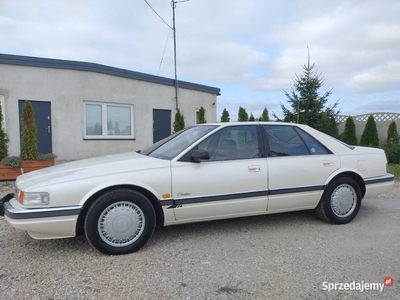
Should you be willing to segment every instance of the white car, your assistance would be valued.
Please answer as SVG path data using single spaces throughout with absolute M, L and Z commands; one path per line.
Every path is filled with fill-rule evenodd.
M 157 225 L 164 226 L 194 222 L 303 210 L 315 209 L 319 217 L 331 223 L 340 224 L 348 223 L 357 215 L 363 198 L 386 192 L 393 187 L 395 177 L 387 172 L 387 162 L 383 149 L 350 146 L 307 126 L 288 123 L 248 123 L 221 123 L 192 126 L 157 143 L 140 153 L 135 152 L 105 156 L 62 164 L 19 176 L 16 181 L 16 193 L 5 196 L 1 201 L 0 212 L 13 227 L 27 231 L 34 239 L 49 239 L 73 237 L 84 232 L 90 244 L 99 251 L 106 254 L 124 254 L 136 251 L 150 239 Z

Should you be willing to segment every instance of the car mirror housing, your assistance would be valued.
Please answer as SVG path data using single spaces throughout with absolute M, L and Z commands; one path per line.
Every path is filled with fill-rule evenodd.
M 192 161 L 196 162 L 200 162 L 205 160 L 209 160 L 209 155 L 208 151 L 202 150 L 193 150 L 191 154 L 191 157 Z

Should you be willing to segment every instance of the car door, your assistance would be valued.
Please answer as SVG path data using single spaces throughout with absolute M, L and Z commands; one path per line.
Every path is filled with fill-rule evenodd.
M 195 146 L 178 159 L 171 162 L 172 182 L 172 196 L 174 200 L 174 211 L 176 220 L 207 220 L 265 213 L 267 206 L 267 168 L 266 159 L 263 153 L 260 128 L 256 125 L 236 125 L 222 128 Z M 204 150 L 209 152 L 209 159 L 198 163 L 191 161 L 190 155 L 193 150 Z
M 269 172 L 268 176 L 269 180 L 268 185 L 269 190 L 268 211 L 281 211 L 305 209 L 310 209 L 315 207 L 322 194 L 325 182 L 332 173 L 340 167 L 340 159 L 313 137 L 298 127 L 286 125 L 263 125 L 262 127 L 267 141 L 268 151 L 267 163 Z

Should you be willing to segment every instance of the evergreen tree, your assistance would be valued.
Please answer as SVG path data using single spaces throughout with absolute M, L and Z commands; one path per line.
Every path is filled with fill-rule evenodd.
M 241 122 L 245 122 L 249 120 L 249 119 L 248 115 L 246 111 L 243 107 L 239 107 L 238 114 L 238 121 Z
M 387 142 L 393 144 L 398 144 L 399 142 L 399 135 L 397 129 L 397 125 L 395 121 L 392 121 L 389 125 L 387 135 Z
M 183 115 L 181 114 L 179 109 L 177 109 L 175 116 L 173 125 L 174 131 L 175 132 L 177 132 L 185 128 L 185 124 Z
M 207 122 L 205 116 L 205 110 L 203 106 L 201 106 L 198 113 L 198 122 L 196 123 L 201 124 L 203 124 Z
M 267 108 L 265 107 L 262 113 L 262 114 L 259 119 L 260 123 L 262 121 L 266 122 L 270 121 L 269 117 L 269 113 Z
M 8 156 L 8 141 L 9 141 L 6 133 L 3 128 L 3 117 L 1 103 L 0 106 L 0 160 Z
M 397 130 L 397 126 L 395 121 L 392 121 L 388 127 L 387 138 L 383 146 L 383 150 L 384 149 L 389 163 L 396 163 L 396 164 L 400 163 L 400 137 Z
M 350 145 L 357 145 L 358 143 L 356 135 L 356 129 L 354 121 L 352 117 L 350 115 L 346 120 L 344 131 L 341 135 L 341 140 L 346 143 Z
M 329 120 L 329 126 L 336 126 L 335 117 L 339 114 L 340 110 L 336 110 L 339 102 L 327 107 L 327 103 L 332 93 L 332 89 L 326 92 L 321 96 L 318 91 L 323 86 L 324 78 L 314 70 L 315 64 L 310 65 L 309 60 L 307 65 L 302 66 L 304 70 L 301 76 L 296 75 L 296 79 L 294 81 L 294 87 L 289 94 L 289 92 L 283 91 L 288 99 L 287 101 L 291 108 L 286 108 L 281 102 L 281 107 L 284 117 L 283 121 L 288 122 L 294 122 L 308 125 L 327 134 L 336 133 L 336 128 L 331 129 L 326 125 L 326 120 Z M 279 120 L 277 121 L 282 121 L 274 114 L 272 115 Z
M 249 121 L 253 121 L 254 123 L 255 119 L 252 113 L 251 114 L 249 118 Z
M 221 120 L 221 122 L 229 122 L 230 120 L 229 112 L 228 112 L 225 107 L 222 113 Z
M 372 115 L 370 115 L 367 120 L 367 122 L 364 130 L 361 137 L 360 142 L 360 146 L 374 147 L 378 148 L 379 146 L 379 140 L 376 123 Z
M 21 158 L 24 160 L 30 160 L 35 159 L 39 155 L 38 150 L 38 141 L 36 135 L 37 130 L 35 120 L 33 107 L 30 101 L 25 101 L 24 105 L 23 105 L 21 122 L 22 126 L 21 152 Z

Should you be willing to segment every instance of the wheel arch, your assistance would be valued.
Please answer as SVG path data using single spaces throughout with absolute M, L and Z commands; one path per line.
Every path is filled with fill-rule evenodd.
M 80 235 L 84 233 L 84 225 L 85 217 L 87 213 L 89 208 L 98 197 L 103 194 L 115 189 L 126 188 L 142 193 L 151 203 L 155 211 L 156 215 L 156 227 L 161 227 L 164 223 L 164 214 L 161 206 L 157 198 L 153 193 L 146 189 L 142 187 L 134 185 L 126 184 L 122 184 L 120 185 L 114 185 L 106 187 L 96 192 L 87 199 L 83 205 L 76 224 L 76 235 Z
M 340 173 L 339 173 L 332 177 L 326 185 L 327 186 L 334 180 L 340 177 L 349 177 L 353 179 L 358 185 L 361 191 L 361 199 L 364 198 L 366 191 L 366 187 L 363 179 L 362 176 L 355 172 L 351 171 L 345 171 Z

